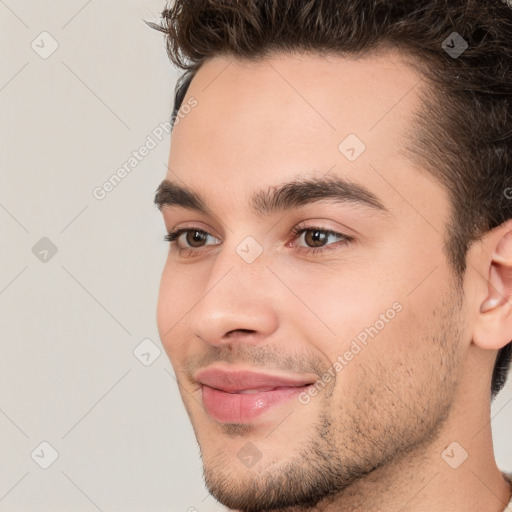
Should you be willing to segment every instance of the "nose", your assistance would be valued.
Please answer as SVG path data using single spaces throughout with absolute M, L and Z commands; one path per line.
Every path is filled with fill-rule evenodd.
M 274 277 L 263 262 L 249 264 L 242 260 L 235 253 L 234 257 L 219 256 L 214 265 L 200 299 L 194 308 L 189 312 L 189 326 L 191 333 L 210 345 L 219 346 L 241 342 L 251 343 L 258 342 L 270 336 L 278 327 L 278 315 L 275 305 L 278 300 L 272 279 Z

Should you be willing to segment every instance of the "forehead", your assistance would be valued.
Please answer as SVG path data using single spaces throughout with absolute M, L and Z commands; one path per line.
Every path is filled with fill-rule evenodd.
M 188 92 L 189 98 L 192 94 L 200 103 L 197 113 L 207 116 L 223 111 L 227 116 L 221 121 L 249 120 L 255 123 L 264 119 L 270 129 L 274 120 L 280 125 L 286 118 L 290 124 L 308 120 L 312 127 L 335 131 L 349 128 L 363 132 L 375 130 L 384 117 L 388 118 L 385 128 L 392 129 L 394 118 L 387 115 L 396 108 L 403 114 L 411 111 L 418 96 L 410 93 L 420 84 L 422 78 L 408 63 L 409 56 L 391 48 L 381 48 L 377 51 L 360 56 L 311 53 L 302 54 L 278 53 L 255 60 L 244 60 L 229 56 L 217 57 L 207 60 L 196 74 Z M 249 119 L 245 114 L 253 114 Z M 304 130 L 310 125 L 303 125 Z
M 224 202 L 248 195 L 247 191 L 278 184 L 297 177 L 318 178 L 330 172 L 374 189 L 376 193 L 386 185 L 375 181 L 375 170 L 391 166 L 412 166 L 401 148 L 412 127 L 412 116 L 418 105 L 419 91 L 423 85 L 421 78 L 397 50 L 383 50 L 363 57 L 313 54 L 276 54 L 254 61 L 225 56 L 207 60 L 192 82 L 183 103 L 194 99 L 196 107 L 188 110 L 173 131 L 168 178 L 175 180 L 177 175 L 191 187 L 208 195 L 210 186 L 224 187 Z M 354 160 L 347 158 L 347 145 L 354 146 L 358 157 Z

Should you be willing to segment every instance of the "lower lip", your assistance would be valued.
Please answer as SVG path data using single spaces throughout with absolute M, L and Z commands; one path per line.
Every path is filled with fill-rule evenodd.
M 290 387 L 277 388 L 271 391 L 260 392 L 248 394 L 230 393 L 202 385 L 202 399 L 206 410 L 209 415 L 216 420 L 223 423 L 247 423 L 259 417 L 272 408 L 291 400 L 310 386 Z

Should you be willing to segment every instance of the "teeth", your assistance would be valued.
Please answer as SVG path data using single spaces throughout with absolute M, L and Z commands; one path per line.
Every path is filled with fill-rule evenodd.
M 254 389 L 246 390 L 242 390 L 237 392 L 237 393 L 242 394 L 253 394 L 261 392 L 271 391 L 272 390 L 276 388 L 274 387 L 268 387 L 266 388 Z

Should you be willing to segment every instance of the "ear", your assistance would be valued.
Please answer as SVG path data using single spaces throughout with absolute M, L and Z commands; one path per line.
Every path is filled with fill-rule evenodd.
M 484 293 L 479 299 L 480 310 L 474 326 L 473 341 L 479 347 L 489 350 L 499 350 L 512 340 L 512 221 L 509 221 L 493 230 L 484 237 L 482 241 L 483 247 L 481 265 L 484 273 L 479 272 L 485 280 Z

